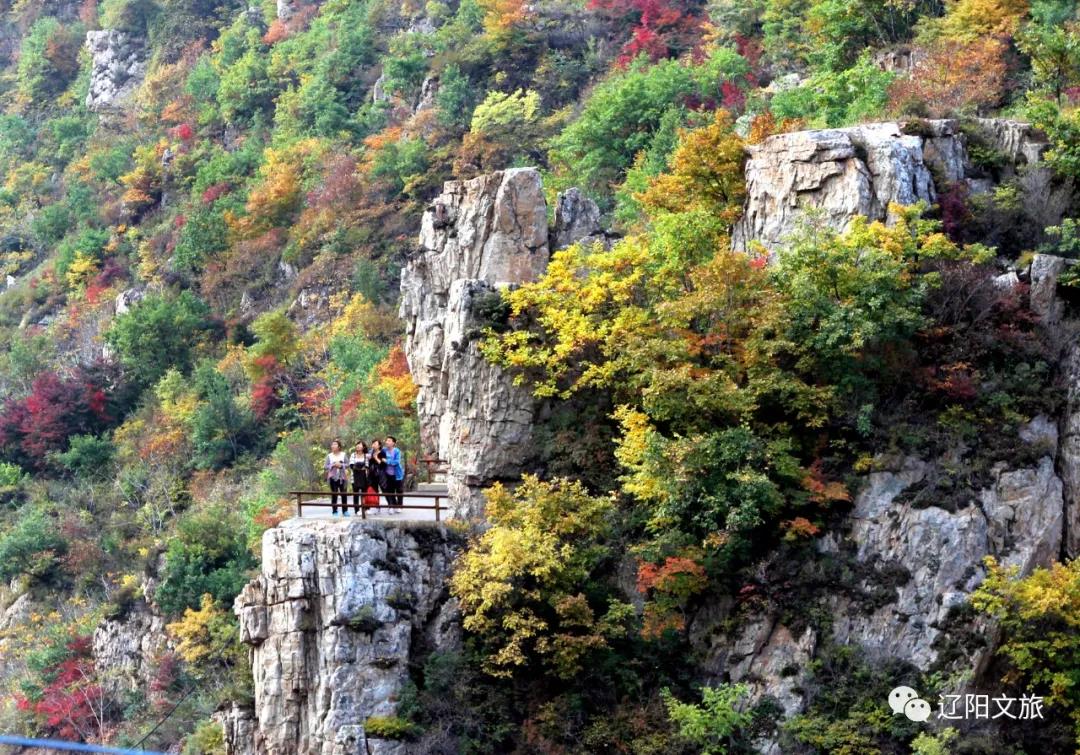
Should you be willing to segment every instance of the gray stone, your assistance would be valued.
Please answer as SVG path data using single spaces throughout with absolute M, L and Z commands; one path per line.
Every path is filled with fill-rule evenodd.
M 145 46 L 141 40 L 124 31 L 116 30 L 87 31 L 86 45 L 91 57 L 91 73 L 86 105 L 89 110 L 103 114 L 114 114 L 124 109 L 144 79 L 147 67 Z
M 595 202 L 587 197 L 577 188 L 572 188 L 558 194 L 554 213 L 553 250 L 563 249 L 573 244 L 591 237 L 602 237 L 603 231 L 600 221 L 600 212 Z
M 130 288 L 121 292 L 116 296 L 115 303 L 115 315 L 123 315 L 130 311 L 132 307 L 145 298 L 145 291 L 138 288 Z
M 903 490 L 923 480 L 929 466 L 917 459 L 907 459 L 899 470 L 871 473 L 866 488 L 856 497 L 848 537 L 860 564 L 906 568 L 910 578 L 896 589 L 895 599 L 867 614 L 845 597 L 832 597 L 834 641 L 861 645 L 872 658 L 899 657 L 926 671 L 938 657 L 934 644 L 952 607 L 961 604 L 985 576 L 983 557 L 990 555 L 1026 574 L 1036 567 L 1048 565 L 1058 554 L 1061 544 L 1064 505 L 1061 480 L 1055 475 L 1052 457 L 1046 456 L 1034 467 L 1009 471 L 998 469 L 993 486 L 979 492 L 973 504 L 954 512 L 931 505 L 921 509 L 895 500 Z M 836 541 L 826 537 L 823 549 L 836 548 Z
M 746 165 L 747 197 L 744 215 L 733 229 L 733 248 L 745 251 L 758 241 L 771 251 L 779 250 L 810 209 L 819 214 L 827 226 L 842 232 L 860 215 L 877 221 L 887 219 L 889 203 L 908 205 L 919 201 L 934 202 L 936 197 L 932 176 L 923 152 L 924 137 L 903 133 L 897 123 L 878 123 L 839 129 L 794 132 L 776 135 L 748 148 L 749 158 Z M 955 155 L 938 144 L 936 153 L 954 161 Z
M 92 645 L 93 659 L 103 687 L 116 699 L 127 693 L 148 690 L 156 665 L 161 656 L 168 648 L 163 618 L 152 611 L 144 601 L 138 600 L 123 619 L 102 621 L 94 631 Z
M 450 181 L 423 215 L 419 250 L 410 257 L 402 273 L 400 315 L 406 326 L 406 354 L 419 391 L 417 401 L 424 454 L 449 461 L 448 487 L 456 516 L 478 516 L 482 511 L 481 487 L 495 480 L 516 478 L 533 452 L 532 435 L 535 401 L 528 389 L 514 384 L 510 376 L 480 355 L 477 342 L 484 325 L 477 311 L 494 300 L 504 287 L 534 280 L 545 271 L 549 256 L 546 208 L 539 173 L 534 168 L 519 168 L 481 176 L 469 181 Z
M 1056 295 L 1057 279 L 1066 268 L 1066 261 L 1062 258 L 1050 255 L 1036 254 L 1032 261 L 1030 271 L 1030 309 L 1041 318 L 1044 324 L 1049 325 L 1055 324 L 1060 320 L 1064 310 L 1064 305 Z
M 1066 506 L 1065 539 L 1065 554 L 1071 558 L 1080 557 L 1080 341 L 1075 336 L 1075 324 L 1073 324 L 1074 332 L 1064 358 L 1064 374 L 1066 394 L 1066 406 L 1061 425 L 1061 441 L 1059 449 L 1058 466 L 1063 483 Z
M 293 519 L 263 534 L 261 574 L 242 591 L 235 604 L 243 641 L 251 645 L 255 695 L 254 712 L 231 711 L 223 722 L 232 752 L 265 755 L 343 755 L 347 753 L 398 753 L 400 743 L 365 738 L 363 724 L 371 715 L 395 715 L 396 700 L 408 678 L 408 664 L 417 652 L 413 638 L 425 636 L 434 650 L 454 650 L 460 636 L 456 608 L 447 596 L 446 583 L 461 540 L 444 527 L 419 523 L 409 526 L 352 520 L 318 521 Z M 245 751 L 243 739 L 258 743 Z

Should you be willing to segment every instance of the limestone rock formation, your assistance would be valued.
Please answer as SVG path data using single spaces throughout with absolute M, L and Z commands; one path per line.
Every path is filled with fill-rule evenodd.
M 538 170 L 520 168 L 484 175 L 468 181 L 450 181 L 423 215 L 419 250 L 411 255 L 402 273 L 400 315 L 406 326 L 406 353 L 419 393 L 417 401 L 424 453 L 450 462 L 450 496 L 458 516 L 475 516 L 481 511 L 480 488 L 494 480 L 517 477 L 530 455 L 535 402 L 527 388 L 515 386 L 510 376 L 481 357 L 476 343 L 487 318 L 498 306 L 500 289 L 536 279 L 546 269 L 549 253 L 546 206 Z
M 290 520 L 263 534 L 261 574 L 237 597 L 235 609 L 240 619 L 242 640 L 253 647 L 255 711 L 233 710 L 219 716 L 229 739 L 229 752 L 265 755 L 342 755 L 356 753 L 391 755 L 402 752 L 400 743 L 367 738 L 363 724 L 372 715 L 394 715 L 397 696 L 408 677 L 407 664 L 419 654 L 418 644 L 433 649 L 449 649 L 455 637 L 456 612 L 445 587 L 450 568 L 462 540 L 447 528 L 426 523 L 389 526 L 379 522 L 350 520 L 326 521 Z
M 147 66 L 145 46 L 141 40 L 125 31 L 116 30 L 87 31 L 86 42 L 92 61 L 89 91 L 86 100 L 87 109 L 102 114 L 112 114 L 121 111 L 141 84 L 145 75 Z
M 94 630 L 92 648 L 95 665 L 100 673 L 103 685 L 110 694 L 118 698 L 125 694 L 150 688 L 155 663 L 168 647 L 163 618 L 153 612 L 144 601 L 139 599 L 123 618 L 105 620 Z
M 967 180 L 975 191 L 986 187 L 980 170 L 970 165 L 965 136 L 956 120 L 931 120 L 904 124 L 892 122 L 866 124 L 844 128 L 793 132 L 775 135 L 748 149 L 749 157 L 746 167 L 747 197 L 744 215 L 733 231 L 733 248 L 746 251 L 753 242 L 759 242 L 771 251 L 778 251 L 811 207 L 821 214 L 827 226 L 844 231 L 857 215 L 876 220 L 887 220 L 889 203 L 912 204 L 920 200 L 932 203 L 938 198 L 934 180 L 944 183 Z M 1025 123 L 982 118 L 973 125 L 980 139 L 1004 155 L 1012 170 L 1015 166 L 1036 163 L 1047 147 L 1045 138 Z
M 1037 566 L 1047 566 L 1059 554 L 1064 512 L 1061 480 L 1055 475 L 1053 459 L 1046 455 L 1034 467 L 1012 470 L 998 469 L 995 482 L 966 507 L 951 512 L 936 506 L 917 507 L 909 501 L 897 501 L 902 492 L 923 481 L 928 467 L 921 460 L 907 459 L 898 470 L 871 473 L 866 488 L 857 496 L 848 537 L 867 581 L 886 569 L 899 576 L 895 599 L 872 611 L 865 612 L 845 597 L 833 598 L 833 640 L 862 646 L 872 658 L 899 657 L 926 671 L 938 657 L 936 641 L 947 624 L 951 610 L 960 607 L 986 574 L 981 560 L 989 554 L 1027 574 Z M 825 548 L 839 548 L 838 539 L 825 538 Z
M 600 211 L 595 202 L 588 198 L 578 188 L 572 188 L 558 194 L 554 215 L 554 226 L 552 236 L 553 250 L 563 249 L 578 241 L 596 239 L 603 240 L 603 230 L 600 220 Z

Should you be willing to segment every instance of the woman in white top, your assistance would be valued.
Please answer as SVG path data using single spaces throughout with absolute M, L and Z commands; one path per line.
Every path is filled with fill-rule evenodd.
M 331 444 L 330 451 L 327 455 L 324 466 L 331 491 L 332 517 L 338 515 L 338 497 L 337 493 L 341 493 L 342 514 L 347 517 L 347 498 L 345 494 L 348 462 L 346 454 L 342 450 L 341 440 L 334 439 Z

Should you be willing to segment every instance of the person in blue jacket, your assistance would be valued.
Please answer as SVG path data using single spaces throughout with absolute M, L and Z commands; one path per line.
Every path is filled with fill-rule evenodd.
M 396 438 L 388 435 L 385 442 L 386 468 L 386 496 L 389 505 L 399 507 L 403 506 L 404 476 L 405 478 L 404 462 L 401 450 L 396 446 Z

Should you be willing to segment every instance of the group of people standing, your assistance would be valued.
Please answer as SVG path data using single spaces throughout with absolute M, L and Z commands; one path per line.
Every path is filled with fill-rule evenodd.
M 366 508 L 379 507 L 379 493 L 384 495 L 389 506 L 388 513 L 394 515 L 399 513 L 403 504 L 404 479 L 405 475 L 403 456 L 394 436 L 387 436 L 385 442 L 373 440 L 370 447 L 362 441 L 358 442 L 350 453 L 345 453 L 340 439 L 333 440 L 324 465 L 331 492 L 332 516 L 338 516 L 338 499 L 340 494 L 342 515 L 348 516 L 348 496 L 346 492 L 350 477 L 354 511 L 359 515 L 362 505 Z

